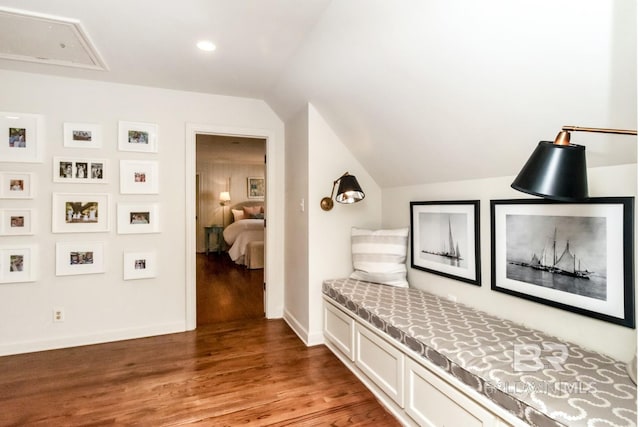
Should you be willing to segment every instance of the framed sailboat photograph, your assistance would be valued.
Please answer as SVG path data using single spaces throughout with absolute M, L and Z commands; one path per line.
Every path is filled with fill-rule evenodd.
M 480 208 L 480 200 L 468 200 L 466 201 L 432 201 L 410 202 L 411 224 L 411 267 L 420 270 L 479 286 L 481 285 L 479 212 Z
M 629 327 L 635 327 L 634 313 L 633 272 L 633 197 L 605 197 L 576 202 L 559 202 L 541 199 L 491 200 L 492 290 L 501 292 L 533 301 Z

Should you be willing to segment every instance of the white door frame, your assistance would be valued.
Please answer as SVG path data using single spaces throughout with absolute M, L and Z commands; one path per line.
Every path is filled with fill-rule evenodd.
M 266 139 L 266 151 L 267 155 L 266 178 L 265 218 L 267 218 L 267 227 L 265 231 L 265 258 L 264 281 L 266 285 L 265 292 L 265 313 L 267 318 L 282 317 L 278 312 L 278 304 L 270 294 L 279 294 L 280 292 L 270 292 L 270 287 L 274 285 L 272 272 L 277 270 L 274 263 L 277 258 L 277 250 L 275 244 L 278 240 L 276 234 L 278 228 L 270 225 L 275 223 L 271 218 L 277 218 L 276 187 L 277 181 L 274 161 L 275 157 L 275 133 L 271 131 L 262 129 L 252 129 L 215 125 L 186 123 L 186 159 L 185 171 L 186 188 L 185 206 L 186 220 L 186 269 L 185 273 L 186 287 L 186 330 L 194 330 L 197 324 L 196 311 L 196 247 L 195 192 L 196 158 L 196 134 L 211 134 L 227 136 L 262 138 Z

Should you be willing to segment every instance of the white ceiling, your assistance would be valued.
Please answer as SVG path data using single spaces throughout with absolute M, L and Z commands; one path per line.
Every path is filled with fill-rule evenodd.
M 0 68 L 75 77 L 264 99 L 285 122 L 308 102 L 312 102 L 358 159 L 382 187 L 516 174 L 539 140 L 553 140 L 561 125 L 637 129 L 636 0 L 190 0 L 174 1 L 140 0 L 0 0 L 0 7 L 8 7 L 79 20 L 108 67 L 108 71 L 97 71 L 0 59 Z M 589 167 L 636 162 L 637 137 L 574 133 L 573 142 L 587 145 Z M 210 39 L 219 47 L 214 53 L 199 52 L 193 45 L 203 38 Z

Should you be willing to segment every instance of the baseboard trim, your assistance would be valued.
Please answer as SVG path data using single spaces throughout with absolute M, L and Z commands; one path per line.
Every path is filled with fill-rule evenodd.
M 95 334 L 60 337 L 49 339 L 30 341 L 17 342 L 6 344 L 0 344 L 0 356 L 4 356 L 73 347 L 96 344 L 161 335 L 183 332 L 187 330 L 184 322 L 178 322 L 164 324 L 147 326 L 139 328 L 133 328 L 105 331 Z

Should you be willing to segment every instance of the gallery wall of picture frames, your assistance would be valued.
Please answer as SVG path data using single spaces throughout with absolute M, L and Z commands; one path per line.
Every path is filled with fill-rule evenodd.
M 10 205 L 3 205 L 0 211 L 0 239 L 12 237 L 11 242 L 6 244 L 0 240 L 0 283 L 34 282 L 38 275 L 38 252 L 47 248 L 39 248 L 37 240 L 48 227 L 37 227 L 38 222 L 46 219 L 37 216 L 38 210 L 31 205 L 19 204 L 20 200 L 51 198 L 51 233 L 105 233 L 112 230 L 111 217 L 116 216 L 117 234 L 160 233 L 160 205 L 157 200 L 144 200 L 145 195 L 159 195 L 159 165 L 157 160 L 145 159 L 120 159 L 120 198 L 115 211 L 112 193 L 85 191 L 97 184 L 108 184 L 113 178 L 112 159 L 101 156 L 72 155 L 74 149 L 91 149 L 98 153 L 109 144 L 103 138 L 103 127 L 101 123 L 63 122 L 61 132 L 62 147 L 68 154 L 52 156 L 52 179 L 54 190 L 46 194 L 37 194 L 38 171 L 0 171 L 0 199 L 17 199 Z M 51 135 L 45 140 L 45 115 L 0 111 L 0 163 L 44 163 L 44 141 L 51 141 Z M 58 276 L 105 273 L 109 252 L 105 241 L 97 240 L 93 234 L 90 240 L 57 241 L 55 245 L 55 274 Z M 117 148 L 119 152 L 134 152 L 152 155 L 158 153 L 158 124 L 139 121 L 118 121 L 117 126 Z M 150 251 L 125 252 L 122 258 L 123 280 L 157 278 L 156 251 Z M 85 190 L 75 192 L 56 191 L 55 184 L 87 184 L 79 187 Z M 132 193 L 139 196 L 130 204 L 125 198 Z M 16 239 L 25 241 L 17 244 Z

